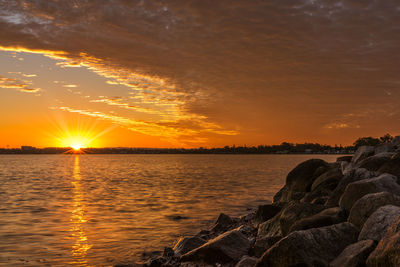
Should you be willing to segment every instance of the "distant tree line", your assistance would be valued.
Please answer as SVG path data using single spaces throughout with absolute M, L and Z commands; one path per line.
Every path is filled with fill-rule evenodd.
M 323 145 L 316 143 L 309 143 L 297 144 L 284 142 L 279 145 L 237 146 L 236 145 L 217 148 L 206 148 L 202 147 L 196 148 L 116 148 L 84 148 L 81 152 L 88 154 L 352 154 L 360 146 L 366 145 L 375 146 L 383 143 L 387 143 L 393 140 L 393 136 L 386 134 L 383 136 L 378 138 L 370 137 L 362 137 L 357 139 L 353 144 L 353 146 L 332 145 Z M 53 154 L 74 153 L 73 149 L 69 147 L 61 148 L 57 147 L 41 148 L 37 148 L 29 146 L 22 146 L 24 147 L 10 149 L 0 148 L 0 154 Z
M 357 148 L 361 146 L 376 146 L 383 143 L 388 143 L 392 141 L 394 137 L 388 133 L 379 138 L 369 137 L 362 137 L 357 139 L 353 144 L 355 148 Z

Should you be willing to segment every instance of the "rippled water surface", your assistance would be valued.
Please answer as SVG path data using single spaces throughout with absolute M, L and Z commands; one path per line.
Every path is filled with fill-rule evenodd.
M 1 155 L 0 160 L 0 266 L 106 266 L 138 259 L 143 251 L 162 250 L 164 246 L 171 246 L 182 235 L 194 234 L 202 228 L 209 227 L 221 211 L 235 217 L 248 213 L 248 209 L 270 200 L 283 184 L 287 173 L 299 163 L 311 157 L 311 155 Z M 336 156 L 316 155 L 328 161 L 334 161 Z

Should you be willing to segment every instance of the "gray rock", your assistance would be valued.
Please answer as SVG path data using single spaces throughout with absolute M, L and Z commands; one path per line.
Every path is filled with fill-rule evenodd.
M 235 262 L 239 261 L 242 257 L 247 254 L 250 248 L 250 243 L 248 239 L 238 230 L 235 229 L 230 231 L 226 232 L 215 238 L 209 241 L 203 245 L 181 256 L 181 262 L 194 261 L 202 261 L 208 263 L 226 263 Z
M 345 208 L 348 211 L 350 211 L 355 202 L 362 197 L 367 194 L 381 192 L 385 192 L 385 191 L 400 195 L 400 185 L 396 183 L 398 177 L 388 174 L 383 174 L 378 177 L 367 179 L 362 180 L 358 181 L 348 184 L 343 194 L 340 199 L 339 204 L 340 206 Z
M 352 161 L 354 163 L 356 163 L 368 157 L 373 155 L 375 150 L 375 147 L 373 146 L 362 146 L 360 147 L 359 147 L 353 156 Z
M 394 152 L 395 150 L 395 146 L 391 143 L 385 143 L 381 144 L 375 147 L 375 154 L 377 154 L 385 152 Z
M 373 240 L 363 240 L 356 243 L 350 245 L 345 248 L 342 252 L 335 260 L 330 263 L 330 267 L 356 267 L 365 266 L 365 263 L 369 255 L 374 249 L 376 245 Z
M 367 260 L 367 266 L 370 267 L 386 266 L 389 267 L 396 267 L 400 266 L 400 216 L 398 216 L 394 222 L 388 227 L 387 232 L 378 244 L 376 248 L 370 255 Z
M 304 196 L 305 192 L 309 192 L 312 184 L 317 177 L 323 172 L 329 168 L 329 164 L 322 160 L 318 159 L 311 159 L 301 163 L 297 166 L 287 175 L 285 187 L 279 192 L 281 196 L 280 195 L 279 201 L 285 202 L 289 202 L 291 200 L 299 200 Z M 275 203 L 275 197 L 274 200 Z
M 357 238 L 358 232 L 356 227 L 349 223 L 346 222 L 330 226 L 300 231 L 293 232 L 286 237 L 282 239 L 264 253 L 256 265 L 256 267 L 264 267 L 277 266 L 281 267 L 298 266 L 328 266 L 330 262 L 336 258 L 343 250 L 347 246 L 355 242 Z
M 278 236 L 274 237 L 268 237 L 258 238 L 253 246 L 250 251 L 250 254 L 258 258 L 262 256 L 262 254 L 271 247 L 282 238 L 281 236 Z
M 312 228 L 317 228 L 331 225 L 340 223 L 346 221 L 346 216 L 344 210 L 338 207 L 336 207 L 332 208 L 326 209 L 310 217 L 301 219 L 295 222 L 291 227 L 289 232 L 291 232 L 301 230 L 306 230 Z
M 399 147 L 400 145 L 400 136 L 395 136 L 391 142 L 392 145 Z
M 382 166 L 378 169 L 378 173 L 388 173 L 394 175 L 399 178 L 400 178 L 400 153 L 398 153 L 392 157 L 391 160 L 388 161 L 381 165 Z M 398 181 L 399 183 L 399 180 Z
M 359 168 L 350 168 L 349 172 L 345 172 L 345 174 L 343 178 L 342 178 L 337 186 L 330 196 L 325 205 L 329 207 L 339 206 L 339 201 L 345 190 L 348 184 L 352 183 L 353 182 L 365 179 L 367 179 L 378 176 L 376 172 L 372 172 L 365 169 Z
M 212 231 L 217 232 L 223 232 L 227 231 L 234 222 L 229 216 L 223 213 L 221 213 L 217 219 L 215 224 L 213 228 L 212 227 Z
M 325 207 L 321 205 L 316 205 L 308 203 L 303 203 L 291 202 L 283 209 L 279 219 L 282 235 L 284 236 L 289 233 L 289 231 L 292 225 L 297 221 L 303 218 L 309 217 L 318 213 L 324 209 L 325 209 Z
M 267 205 L 260 205 L 258 208 L 254 219 L 255 225 L 259 225 L 259 224 L 264 222 L 272 218 L 281 211 L 281 207 L 274 205 L 269 204 Z
M 382 207 L 381 207 L 374 212 L 368 219 L 364 224 L 359 235 L 358 240 L 364 240 L 371 239 L 379 242 L 386 233 L 388 228 L 395 220 L 399 216 L 400 212 L 400 207 L 391 205 L 387 205 Z
M 257 233 L 258 238 L 269 237 L 271 238 L 276 237 L 281 237 L 282 235 L 282 233 L 280 223 L 280 213 L 279 213 L 271 219 L 259 225 L 258 230 L 258 235 Z
M 244 256 L 243 256 L 239 262 L 234 266 L 237 267 L 253 267 L 256 263 L 258 260 L 259 259 L 254 257 L 250 257 L 246 255 Z
M 206 241 L 200 238 L 196 237 L 192 237 L 186 238 L 188 237 L 184 238 L 180 238 L 176 244 L 173 249 L 174 253 L 176 256 L 180 256 L 184 254 L 201 246 L 206 243 Z
M 351 161 L 353 157 L 354 156 L 340 156 L 342 157 L 338 157 L 336 161 L 337 162 L 343 162 L 341 161 L 346 162 L 351 162 Z
M 311 191 L 313 191 L 317 189 L 319 187 L 324 187 L 328 185 L 332 184 L 332 181 L 336 186 L 343 177 L 343 175 L 341 171 L 339 166 L 335 168 L 333 168 L 316 178 L 311 187 Z M 333 187 L 332 191 L 334 189 Z
M 386 152 L 382 152 L 384 153 L 377 154 L 373 156 L 366 158 L 358 162 L 357 165 L 360 168 L 364 168 L 370 171 L 376 171 L 385 163 L 391 160 L 391 159 L 394 154 L 395 153 Z
M 374 212 L 380 207 L 387 205 L 391 205 L 400 206 L 400 196 L 398 196 L 388 192 L 380 192 L 376 193 L 368 194 L 356 201 L 351 209 L 349 216 L 348 221 L 361 229 L 365 222 L 370 216 Z

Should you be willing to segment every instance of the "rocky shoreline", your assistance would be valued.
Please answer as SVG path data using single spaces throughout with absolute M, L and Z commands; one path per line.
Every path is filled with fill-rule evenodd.
M 400 136 L 389 143 L 385 143 L 375 147 L 369 146 L 360 147 L 353 156 L 340 157 L 332 164 L 319 159 L 310 159 L 298 165 L 287 176 L 285 186 L 274 196 L 273 203 L 259 206 L 258 210 L 239 218 L 232 218 L 224 214 L 220 215 L 211 229 L 200 231 L 196 236 L 181 238 L 173 248 L 165 248 L 163 255 L 151 258 L 144 264 L 134 264 L 152 267 L 165 266 L 234 266 L 238 267 L 291 266 L 400 266 Z M 130 265 L 116 265 L 121 267 Z

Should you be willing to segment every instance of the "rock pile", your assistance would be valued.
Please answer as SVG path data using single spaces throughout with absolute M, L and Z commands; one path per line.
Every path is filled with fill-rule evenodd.
M 151 267 L 160 266 L 232 266 L 241 267 L 254 266 L 258 267 L 283 266 L 400 266 L 400 178 L 400 145 L 400 137 L 393 142 L 375 147 L 361 146 L 352 157 L 340 157 L 334 164 L 317 159 L 308 160 L 295 167 L 287 176 L 285 186 L 275 195 L 273 203 L 260 206 L 257 211 L 240 218 L 232 218 L 222 213 L 211 230 L 203 230 L 195 236 L 184 238 L 178 241 L 174 248 L 166 248 L 163 256 L 148 261 L 146 265 Z

